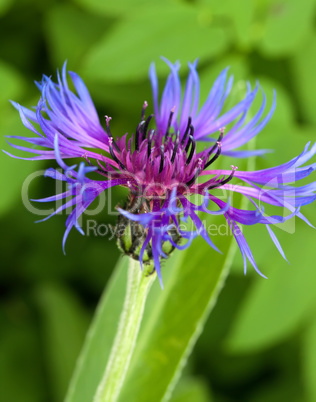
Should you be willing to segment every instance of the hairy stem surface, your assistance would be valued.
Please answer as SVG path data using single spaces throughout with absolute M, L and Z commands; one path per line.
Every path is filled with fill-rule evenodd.
M 128 276 L 125 300 L 119 323 L 117 332 L 105 372 L 99 384 L 96 394 L 94 398 L 94 402 L 112 402 L 117 401 L 135 346 L 143 314 L 145 304 L 149 290 L 156 276 L 156 273 L 148 276 L 141 271 L 139 263 L 132 259 L 130 259 L 128 271 Z

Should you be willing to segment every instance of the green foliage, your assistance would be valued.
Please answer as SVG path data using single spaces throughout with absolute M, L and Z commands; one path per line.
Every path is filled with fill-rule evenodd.
M 201 251 L 198 256 L 188 252 L 176 253 L 164 264 L 164 290 L 163 293 L 157 280 L 146 304 L 142 325 L 135 351 L 119 399 L 121 401 L 134 401 L 161 400 L 171 393 L 186 361 L 202 329 L 208 314 L 214 305 L 233 256 L 232 250 L 228 253 L 230 242 L 226 237 L 222 244 L 222 248 L 225 256 L 217 254 L 214 259 L 212 266 L 205 264 L 202 250 L 206 250 L 206 246 L 200 241 L 199 247 Z M 110 326 L 109 321 L 117 324 L 123 302 L 125 289 L 127 257 L 124 257 L 118 265 L 110 285 L 106 290 L 89 333 L 73 379 L 68 393 L 67 402 L 91 400 L 102 377 L 109 353 L 109 348 L 113 342 L 115 325 Z M 188 298 L 188 292 L 191 288 L 195 289 L 193 297 Z M 157 379 L 154 383 L 150 382 L 152 377 Z M 192 270 L 193 263 L 197 263 L 196 268 Z M 202 284 L 199 279 L 205 278 Z M 233 249 L 237 249 L 233 242 Z
M 315 2 L 312 0 L 305 0 L 301 1 L 293 0 L 286 0 L 281 1 L 268 1 L 265 8 L 265 16 L 264 27 L 259 49 L 265 54 L 271 56 L 278 57 L 294 53 L 302 44 L 306 39 L 312 30 L 313 24 L 313 12 L 315 8 Z
M 111 15 L 122 15 L 124 16 L 129 14 L 133 10 L 137 10 L 142 9 L 147 6 L 151 7 L 156 5 L 156 2 L 153 0 L 123 0 L 114 2 L 110 1 L 94 0 L 90 1 L 86 0 L 76 0 L 79 4 L 88 10 L 93 12 L 102 14 L 106 16 Z M 164 0 L 159 3 L 166 6 L 169 2 L 168 0 Z
M 76 359 L 81 349 L 84 337 L 88 327 L 88 321 L 84 310 L 70 290 L 54 285 L 48 284 L 44 284 L 35 292 L 40 314 L 42 331 L 46 358 L 49 364 L 48 369 L 51 380 L 53 397 L 55 401 L 59 401 L 63 399 L 75 365 Z
M 0 16 L 5 14 L 9 9 L 13 1 L 11 0 L 0 0 Z
M 50 49 L 50 57 L 52 65 L 61 66 L 65 60 L 69 59 L 72 69 L 81 63 L 85 55 L 104 32 L 109 24 L 109 21 L 99 17 L 91 15 L 69 4 L 59 5 L 52 8 L 47 12 L 44 25 L 47 43 Z M 68 58 L 71 53 L 71 59 Z
M 278 269 L 270 268 L 268 272 L 269 281 L 257 281 L 250 290 L 241 304 L 228 341 L 228 346 L 238 352 L 247 352 L 268 347 L 282 340 L 300 328 L 308 319 L 312 309 L 316 304 L 316 296 L 313 290 L 316 279 L 316 272 L 310 264 L 302 264 L 301 258 L 296 249 L 297 241 L 294 236 L 276 229 L 279 240 L 283 242 L 286 254 L 291 264 L 279 264 Z M 315 240 L 311 229 L 305 227 L 297 222 L 294 229 L 297 235 L 310 234 L 300 246 L 300 251 L 303 255 L 307 255 L 313 247 Z M 271 267 L 276 256 L 276 252 L 265 255 L 264 262 L 267 267 Z M 263 234 L 259 233 L 257 241 Z
M 151 62 L 157 60 L 159 56 L 164 56 L 171 60 L 194 59 L 198 58 L 202 61 L 221 53 L 226 49 L 228 44 L 224 30 L 220 27 L 211 25 L 201 19 L 202 14 L 193 7 L 176 5 L 169 6 L 157 5 L 151 8 L 145 8 L 142 13 L 132 12 L 118 23 L 91 49 L 84 66 L 83 72 L 89 77 L 95 80 L 123 82 L 144 79 L 147 75 L 148 67 Z M 131 41 L 125 41 L 132 31 L 133 36 Z M 199 41 L 199 47 L 194 46 Z M 160 64 L 157 71 L 161 71 Z M 159 41 L 154 40 L 159 36 Z M 167 72 L 165 66 L 163 71 Z M 164 23 L 160 24 L 163 19 Z
M 170 402 L 192 402 L 190 401 L 199 402 L 211 402 L 211 398 L 208 391 L 207 386 L 203 381 L 197 378 L 183 377 L 179 382 L 171 397 Z
M 41 360 L 38 351 L 38 334 L 33 315 L 26 301 L 18 297 L 7 298 L 6 303 L 2 303 L 2 307 L 0 315 L 1 322 L 0 353 L 1 401 L 9 401 L 38 402 L 42 401 L 45 394 L 43 380 L 41 373 Z
M 169 71 L 159 56 L 181 61 L 183 78 L 187 71 L 186 63 L 198 57 L 201 82 L 201 99 L 205 99 L 216 76 L 228 65 L 235 78 L 233 92 L 238 98 L 245 89 L 246 81 L 259 79 L 267 97 L 267 108 L 271 105 L 273 88 L 277 89 L 277 109 L 270 123 L 258 137 L 256 147 L 276 150 L 255 162 L 258 169 L 281 163 L 297 155 L 309 140 L 316 140 L 316 83 L 315 0 L 223 0 L 117 1 L 83 0 L 61 2 L 54 0 L 46 2 L 1 0 L 0 5 L 0 113 L 1 149 L 14 153 L 4 140 L 5 135 L 29 135 L 8 100 L 15 100 L 29 107 L 36 104 L 39 95 L 31 84 L 45 73 L 52 76 L 67 58 L 69 68 L 81 74 L 88 86 L 101 116 L 112 115 L 112 132 L 119 135 L 135 130 L 144 99 L 152 109 L 152 98 L 147 78 L 150 62 L 155 61 L 159 76 L 164 79 Z M 264 281 L 251 270 L 244 276 L 240 252 L 234 258 L 231 273 L 201 336 L 197 339 L 225 259 L 231 236 L 214 235 L 213 240 L 225 254 L 221 257 L 201 240 L 195 240 L 187 252 L 178 252 L 163 266 L 164 292 L 156 283 L 151 290 L 137 348 L 127 375 L 121 400 L 159 402 L 195 343 L 188 367 L 171 396 L 171 402 L 233 401 L 270 402 L 283 400 L 312 402 L 316 399 L 315 262 L 316 231 L 297 220 L 294 225 L 274 229 L 279 238 L 290 264 L 283 260 L 263 227 L 249 227 L 245 233 L 259 267 L 270 278 Z M 56 193 L 52 180 L 36 178 L 27 186 L 30 174 L 56 165 L 49 162 L 31 162 L 13 159 L 2 153 L 0 159 L 1 185 L 0 210 L 1 227 L 0 370 L 0 401 L 38 402 L 62 400 L 82 342 L 85 330 L 119 255 L 114 241 L 91 230 L 85 238 L 74 231 L 67 242 L 67 256 L 62 255 L 61 242 L 66 216 L 57 216 L 47 222 L 34 225 L 34 221 L 43 217 L 29 212 L 24 205 L 26 199 L 44 197 Z M 122 304 L 126 277 L 124 263 L 108 284 L 94 323 L 103 327 L 101 332 L 89 333 L 69 390 L 67 402 L 88 401 L 96 387 L 110 350 Z M 101 224 L 115 224 L 115 218 L 107 213 L 106 208 L 96 216 L 86 216 L 82 225 L 87 233 L 90 218 Z M 302 207 L 302 211 L 315 226 L 315 205 Z M 114 206 L 126 198 L 122 190 L 108 194 Z M 220 165 L 226 168 L 230 164 L 224 157 Z M 244 161 L 232 161 L 242 169 Z M 255 113 L 259 106 L 257 102 L 250 113 Z M 83 360 L 89 370 L 83 371 Z M 209 222 L 221 224 L 220 219 Z
M 291 59 L 290 64 L 295 79 L 293 82 L 293 86 L 300 100 L 300 111 L 303 117 L 308 123 L 315 124 L 316 122 L 315 110 L 316 106 L 315 96 L 313 96 L 313 91 L 312 89 L 315 78 L 315 69 L 314 69 L 316 57 L 316 34 L 312 33 Z
M 1 195 L 0 200 L 0 215 L 4 213 L 21 200 L 21 189 L 26 177 L 31 175 L 32 173 L 40 168 L 41 163 L 37 161 L 25 165 L 25 161 L 14 159 L 3 155 L 0 159 L 0 168 L 2 173 L 0 179 L 1 184 L 5 190 Z M 0 138 L 0 147 L 7 150 L 12 154 L 12 150 L 8 148 L 7 141 L 12 141 L 5 138 L 5 135 L 21 135 L 21 133 L 26 131 L 20 121 L 17 120 L 17 112 L 14 112 L 13 107 L 9 104 L 2 107 L 3 118 L 0 121 L 0 130 L 3 135 Z M 4 86 L 4 93 L 5 93 L 10 84 Z M 6 171 L 10 171 L 10 175 L 3 174 Z M 15 92 L 13 89 L 13 96 L 19 96 L 14 94 Z M 9 75 L 8 81 L 9 83 L 10 76 Z M 11 88 L 14 89 L 13 85 Z
M 188 252 L 178 253 L 166 262 L 164 271 L 169 274 L 165 281 L 165 289 L 161 295 L 158 282 L 156 284 L 156 292 L 151 293 L 146 308 L 146 315 L 142 325 L 135 351 L 119 400 L 123 402 L 128 399 L 132 402 L 154 400 L 168 400 L 197 339 L 201 332 L 208 314 L 215 305 L 218 293 L 221 288 L 232 258 L 232 252 L 228 253 L 230 242 L 227 238 L 225 244 L 221 244 L 223 252 L 227 259 L 221 255 L 216 255 L 212 265 L 206 264 L 203 255 L 203 245 L 199 244 L 201 251 L 198 256 Z M 188 298 L 188 292 L 194 288 L 194 292 Z M 199 279 L 204 277 L 203 284 Z M 191 269 L 195 262 L 195 270 Z M 157 380 L 152 382 L 153 377 Z
M 314 401 L 316 398 L 316 386 L 315 382 L 316 362 L 316 322 L 315 317 L 316 305 L 314 305 L 314 309 L 311 313 L 311 319 L 308 326 L 305 331 L 304 337 L 303 352 L 303 363 L 304 365 L 303 370 L 303 374 L 306 386 L 308 396 L 310 401 Z
M 24 84 L 23 79 L 19 73 L 11 66 L 6 63 L 0 61 L 0 85 L 1 89 L 0 96 L 0 106 L 6 105 L 10 97 L 14 98 L 18 98 L 23 93 L 24 89 Z
M 123 305 L 126 285 L 127 274 L 128 258 L 120 258 L 117 269 L 115 270 L 100 302 L 94 318 L 94 321 L 88 332 L 85 344 L 75 370 L 73 380 L 72 378 L 66 399 L 67 402 L 92 400 L 98 385 L 102 377 L 106 363 L 108 359 L 117 328 L 118 322 Z

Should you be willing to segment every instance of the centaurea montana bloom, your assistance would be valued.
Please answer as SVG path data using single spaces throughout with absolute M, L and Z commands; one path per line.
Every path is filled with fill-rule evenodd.
M 249 84 L 245 97 L 230 110 L 222 114 L 223 105 L 231 90 L 233 81 L 232 77 L 227 78 L 227 69 L 221 72 L 213 86 L 204 105 L 199 109 L 199 79 L 196 69 L 197 63 L 189 64 L 189 73 L 183 95 L 179 75 L 179 63 L 173 64 L 165 60 L 171 71 L 159 102 L 158 82 L 154 65 L 150 66 L 150 77 L 153 93 L 153 115 L 145 117 L 146 101 L 141 112 L 141 120 L 131 138 L 126 134 L 115 140 L 110 130 L 110 118 L 105 115 L 107 128 L 103 129 L 88 91 L 81 78 L 73 72 L 69 72 L 77 94 L 69 90 L 65 64 L 56 84 L 47 75 L 37 84 L 42 96 L 34 112 L 13 102 L 19 111 L 23 124 L 36 135 L 30 138 L 19 136 L 11 137 L 31 144 L 31 147 L 11 144 L 14 148 L 36 154 L 26 159 L 56 159 L 64 174 L 53 168 L 47 169 L 46 176 L 69 183 L 67 191 L 38 201 L 46 202 L 64 199 L 65 203 L 46 219 L 69 207 L 73 209 L 66 222 L 63 246 L 73 225 L 83 234 L 77 219 L 98 195 L 110 187 L 123 186 L 130 190 L 130 196 L 125 208 L 118 208 L 120 215 L 119 221 L 125 230 L 130 224 L 132 240 L 128 246 L 123 234 L 118 235 L 121 248 L 133 258 L 139 258 L 140 263 L 154 261 L 154 266 L 161 282 L 160 258 L 166 258 L 171 248 L 186 248 L 197 235 L 202 236 L 214 250 L 219 251 L 209 236 L 198 214 L 200 210 L 212 215 L 222 214 L 230 227 L 242 254 L 245 271 L 248 259 L 257 272 L 261 274 L 239 225 L 264 224 L 272 240 L 284 258 L 283 249 L 269 225 L 282 222 L 295 215 L 309 223 L 300 211 L 300 207 L 315 200 L 315 183 L 294 187 L 289 184 L 307 177 L 316 167 L 316 163 L 303 166 L 316 153 L 316 143 L 311 148 L 309 142 L 297 157 L 279 166 L 263 170 L 251 171 L 240 171 L 234 166 L 229 170 L 215 170 L 213 166 L 220 155 L 243 157 L 263 154 L 265 150 L 253 151 L 239 149 L 261 131 L 273 114 L 275 107 L 275 93 L 271 109 L 264 115 L 266 100 L 264 92 L 261 106 L 255 115 L 246 122 L 247 113 L 260 89 L 258 83 L 253 90 Z M 238 209 L 214 195 L 215 188 L 236 192 L 248 197 L 252 206 L 250 210 Z M 262 209 L 255 200 L 290 210 L 289 216 L 277 215 L 266 217 Z M 179 223 L 189 217 L 195 230 L 182 230 Z M 68 158 L 82 158 L 78 171 L 75 165 L 69 166 L 63 161 Z M 198 194 L 205 198 L 199 206 L 190 201 L 191 194 Z M 197 141 L 204 141 L 207 147 L 198 153 L 196 146 Z M 86 176 L 93 171 L 101 176 L 98 181 Z M 231 185 L 232 179 L 241 181 L 244 185 Z M 260 188 L 268 183 L 269 191 L 262 192 Z M 33 122 L 38 125 L 41 131 L 34 127 Z M 230 127 L 228 131 L 224 130 L 225 125 Z M 155 128 L 150 128 L 154 120 Z

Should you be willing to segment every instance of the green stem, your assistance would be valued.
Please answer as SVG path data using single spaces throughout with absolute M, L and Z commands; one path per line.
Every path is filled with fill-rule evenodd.
M 128 271 L 128 276 L 126 294 L 123 309 L 121 315 L 117 332 L 105 372 L 99 384 L 96 394 L 94 398 L 94 402 L 113 402 L 117 401 L 135 346 L 143 314 L 145 304 L 149 290 L 156 276 L 155 273 L 148 276 L 141 271 L 139 263 L 132 259 L 130 259 Z

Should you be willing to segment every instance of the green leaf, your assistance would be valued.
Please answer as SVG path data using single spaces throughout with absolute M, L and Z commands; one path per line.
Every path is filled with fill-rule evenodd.
M 255 12 L 255 3 L 251 0 L 242 0 L 237 2 L 233 0 L 229 8 L 233 22 L 235 30 L 236 36 L 236 40 L 240 47 L 246 49 L 250 47 L 253 40 L 253 28 Z
M 204 0 L 203 5 L 205 8 L 204 12 L 209 14 L 209 18 L 219 21 L 222 25 L 225 21 L 228 28 L 231 28 L 232 37 L 231 39 L 236 42 L 243 49 L 248 50 L 254 38 L 253 33 L 254 22 L 256 11 L 256 3 L 250 0 L 241 0 L 237 1 L 233 0 L 225 0 L 221 1 L 213 0 Z
M 27 131 L 22 124 L 18 112 L 10 105 L 9 100 L 17 100 L 23 96 L 25 89 L 24 81 L 21 76 L 14 68 L 7 64 L 0 61 L 0 106 L 1 110 L 0 129 L 1 134 L 0 141 L 0 148 L 14 154 L 23 154 L 19 151 L 17 151 L 7 145 L 5 136 L 14 135 L 21 135 Z M 20 194 L 23 181 L 34 171 L 39 168 L 41 162 L 28 162 L 11 158 L 3 153 L 0 159 L 0 168 L 1 172 L 10 172 L 10 174 L 1 174 L 1 187 L 6 190 L 2 192 L 0 199 L 0 214 L 5 212 L 17 202 L 21 202 L 21 198 Z
M 42 370 L 40 350 L 38 342 L 38 335 L 35 324 L 30 310 L 25 302 L 22 298 L 11 299 L 6 296 L 2 301 L 0 315 L 1 328 L 0 341 L 0 373 L 1 401 L 39 402 L 45 400 L 44 376 Z
M 293 84 L 299 99 L 301 113 L 308 123 L 316 124 L 316 116 L 315 112 L 316 108 L 316 98 L 313 89 L 316 85 L 315 65 L 316 61 L 316 36 L 315 33 L 309 37 L 308 41 L 302 46 L 291 60 L 291 68 L 293 75 Z
M 98 385 L 102 377 L 111 349 L 114 339 L 124 299 L 126 285 L 128 262 L 128 257 L 120 259 L 101 299 L 95 315 L 94 320 L 87 334 L 84 346 L 77 362 L 75 370 L 67 393 L 66 402 L 81 402 L 92 401 Z
M 285 0 L 273 1 L 269 0 L 266 7 L 265 18 L 262 33 L 262 39 L 259 43 L 259 49 L 264 55 L 278 57 L 289 55 L 294 53 L 303 43 L 308 36 L 312 29 L 315 3 L 314 0 Z
M 315 316 L 316 308 L 314 308 L 311 315 L 313 318 L 310 322 L 308 327 L 305 332 L 303 339 L 304 343 L 303 344 L 303 379 L 305 383 L 308 399 L 310 401 L 316 401 L 316 384 L 315 380 L 316 366 L 316 321 Z
M 211 398 L 206 384 L 202 379 L 192 377 L 184 376 L 178 383 L 170 400 L 170 402 L 211 402 Z
M 11 6 L 14 2 L 13 0 L 0 0 L 0 16 L 5 15 L 8 10 L 9 10 Z
M 123 307 L 119 322 L 117 331 L 108 361 L 94 398 L 94 402 L 99 402 L 116 401 L 120 393 L 136 344 L 137 338 L 142 320 L 148 293 L 157 276 L 156 272 L 152 272 L 153 266 L 151 265 L 142 271 L 139 261 L 129 258 L 128 276 Z
M 0 199 L 0 214 L 4 213 L 17 204 L 23 202 L 26 207 L 29 205 L 29 196 L 28 192 L 29 186 L 33 184 L 33 180 L 38 176 L 37 172 L 45 173 L 43 170 L 39 171 L 42 161 L 28 161 L 15 159 L 2 153 L 0 160 L 0 168 L 1 172 L 10 172 L 10 174 L 1 174 L 0 182 L 3 189 L 6 189 L 2 193 Z M 25 135 L 26 130 L 22 124 L 18 113 L 9 103 L 7 106 L 2 108 L 3 117 L 0 121 L 0 131 L 2 135 L 0 138 L 0 148 L 14 155 L 22 155 L 22 152 L 14 149 L 6 143 L 7 139 L 4 137 L 7 135 Z M 21 189 L 25 189 L 24 190 L 21 196 Z
M 59 401 L 63 400 L 72 373 L 75 365 L 76 359 L 80 351 L 88 325 L 87 317 L 85 312 L 74 295 L 68 289 L 55 285 L 47 284 L 41 286 L 37 291 L 37 298 L 40 309 L 43 330 L 45 351 L 48 364 L 48 370 L 53 391 L 55 401 Z
M 250 228 L 252 236 L 250 246 L 257 261 L 259 268 L 269 268 L 267 275 L 269 279 L 267 280 L 256 276 L 253 285 L 241 305 L 231 332 L 227 340 L 227 347 L 234 352 L 248 352 L 269 347 L 282 340 L 290 334 L 299 329 L 308 316 L 316 301 L 314 286 L 316 279 L 316 273 L 314 267 L 316 255 L 315 247 L 316 235 L 313 229 L 306 226 L 304 222 L 293 221 L 290 227 L 286 227 L 286 231 L 274 230 L 281 244 L 291 265 L 283 261 L 272 242 L 268 245 L 265 241 L 269 236 L 266 232 L 264 237 L 261 228 Z M 261 247 L 261 258 L 257 259 L 257 251 Z
M 194 245 L 201 251 L 197 254 L 181 252 L 175 253 L 166 263 L 163 268 L 163 274 L 165 289 L 161 290 L 158 281 L 154 284 L 145 309 L 145 314 L 137 344 L 120 400 L 138 401 L 159 400 L 173 388 L 183 365 L 201 331 L 208 314 L 215 303 L 217 295 L 222 283 L 232 256 L 232 250 L 227 258 L 230 238 L 226 238 L 221 247 L 225 257 L 210 250 L 208 245 L 203 244 L 204 240 L 199 238 Z M 98 309 L 95 320 L 90 330 L 68 393 L 67 402 L 77 402 L 91 400 L 103 373 L 115 333 L 117 323 L 122 306 L 125 287 L 127 258 L 123 258 L 119 264 Z M 211 267 L 204 258 L 206 248 L 213 255 Z M 153 383 L 152 378 L 159 379 Z
M 9 100 L 13 100 L 21 96 L 25 88 L 23 80 L 19 73 L 15 69 L 9 65 L 0 60 L 0 89 L 1 87 L 0 96 L 0 106 L 5 105 L 4 106 L 9 104 Z
M 108 20 L 97 16 L 93 16 L 82 11 L 71 5 L 61 5 L 48 9 L 45 18 L 44 26 L 51 60 L 53 65 L 60 66 L 67 60 L 71 66 L 81 64 L 82 60 L 87 52 L 105 31 L 108 24 Z
M 153 5 L 157 4 L 155 0 L 126 0 L 114 1 L 92 0 L 76 0 L 76 2 L 90 11 L 100 14 L 105 15 L 123 15 L 127 14 L 132 10 L 138 10 L 141 12 L 145 7 L 149 7 Z M 160 0 L 160 4 L 164 4 L 166 6 L 170 4 L 170 0 Z
M 305 399 L 303 395 L 302 390 L 301 384 L 299 384 L 299 371 L 296 373 L 298 377 L 290 377 L 284 376 L 284 369 L 282 375 L 276 376 L 278 378 L 265 382 L 267 383 L 260 383 L 251 393 L 250 391 L 249 400 L 252 402 L 276 402 L 285 401 L 289 402 L 308 401 L 312 402 L 314 400 Z
M 146 309 L 147 315 L 144 319 L 136 347 L 119 401 L 135 401 L 162 400 L 170 395 L 180 375 L 182 369 L 197 339 L 201 332 L 207 316 L 215 304 L 218 293 L 222 285 L 232 258 L 232 252 L 227 256 L 230 242 L 226 238 L 221 247 L 225 257 L 214 252 L 212 256 L 212 265 L 208 264 L 205 257 L 203 239 L 196 240 L 194 246 L 198 253 L 189 252 L 176 254 L 164 265 L 164 272 L 171 270 L 170 276 L 164 280 L 166 284 L 163 293 L 159 288 L 155 283 L 153 287 L 154 292 L 150 293 Z M 155 378 L 155 383 L 152 382 L 151 378 Z M 212 254 L 212 249 L 207 251 Z M 235 249 L 235 242 L 232 249 Z
M 132 12 L 122 20 L 117 23 L 91 50 L 84 67 L 84 73 L 91 79 L 103 81 L 133 81 L 142 79 L 147 76 L 150 63 L 157 60 L 158 56 L 163 56 L 174 62 L 177 58 L 183 62 L 192 61 L 197 58 L 203 61 L 223 52 L 227 48 L 228 42 L 223 28 L 210 25 L 202 20 L 199 11 L 189 6 L 179 5 L 171 5 L 167 7 L 157 6 L 137 12 Z M 163 62 L 158 62 L 157 67 L 158 72 L 166 74 L 168 69 Z

